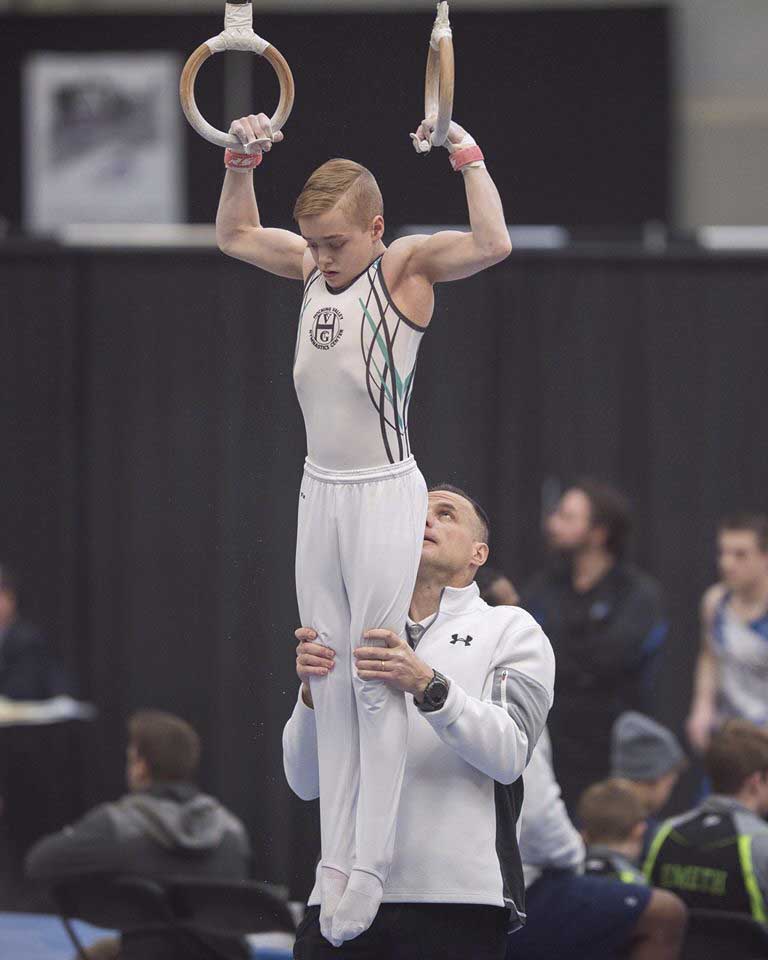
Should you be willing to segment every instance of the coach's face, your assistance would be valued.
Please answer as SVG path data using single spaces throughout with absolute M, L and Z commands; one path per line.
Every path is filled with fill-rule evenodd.
M 453 492 L 436 490 L 428 494 L 428 510 L 423 543 L 421 567 L 437 570 L 450 577 L 466 577 L 466 581 L 470 582 L 477 568 L 486 562 L 488 555 L 488 547 L 484 540 L 480 522 L 471 503 Z

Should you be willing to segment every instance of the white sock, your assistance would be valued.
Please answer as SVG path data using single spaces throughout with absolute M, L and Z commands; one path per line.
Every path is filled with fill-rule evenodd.
M 320 876 L 321 909 L 320 914 L 320 925 L 321 933 L 327 941 L 332 942 L 332 921 L 339 904 L 343 897 L 348 881 L 347 875 L 337 869 L 321 865 Z
M 375 918 L 383 896 L 383 885 L 377 876 L 362 870 L 353 869 L 343 896 L 335 911 L 333 918 L 331 943 L 335 946 L 340 946 L 344 942 L 355 938 L 368 929 Z

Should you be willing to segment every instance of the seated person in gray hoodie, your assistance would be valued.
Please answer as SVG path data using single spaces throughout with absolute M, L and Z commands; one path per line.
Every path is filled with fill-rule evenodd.
M 241 822 L 213 798 L 201 792 L 194 782 L 199 765 L 200 743 L 198 735 L 184 720 L 165 712 L 148 710 L 135 713 L 129 720 L 126 777 L 129 793 L 116 802 L 99 805 L 74 824 L 39 840 L 26 856 L 26 872 L 30 878 L 53 882 L 89 874 L 135 874 L 160 879 L 182 877 L 237 880 L 247 878 L 250 858 L 249 840 Z M 93 957 L 119 956 L 120 960 L 176 960 L 165 938 L 143 936 L 140 943 L 125 935 L 121 941 L 102 942 Z M 240 938 L 216 938 L 215 947 L 234 960 L 248 957 L 247 944 Z

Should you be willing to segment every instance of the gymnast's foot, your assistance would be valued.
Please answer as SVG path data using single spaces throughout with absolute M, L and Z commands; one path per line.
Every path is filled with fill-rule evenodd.
M 375 918 L 383 896 L 383 885 L 377 876 L 362 870 L 353 869 L 342 898 L 334 914 L 333 918 L 330 942 L 335 946 L 339 946 L 344 942 L 355 938 L 368 929 Z
M 332 942 L 332 920 L 346 889 L 348 878 L 346 874 L 334 868 L 321 865 L 320 876 L 321 909 L 320 914 L 320 932 L 327 941 Z

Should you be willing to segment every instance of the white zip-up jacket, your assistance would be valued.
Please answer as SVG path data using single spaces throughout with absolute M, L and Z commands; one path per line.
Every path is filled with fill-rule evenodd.
M 584 842 L 568 816 L 555 775 L 552 763 L 552 749 L 549 734 L 545 728 L 532 755 L 525 777 L 525 796 L 520 824 L 519 843 L 523 864 L 526 888 L 530 887 L 540 876 L 544 869 L 572 870 L 579 873 L 583 872 L 585 852 Z
M 444 588 L 437 615 L 426 625 L 410 625 L 409 632 L 420 659 L 450 679 L 449 695 L 441 710 L 423 714 L 408 695 L 409 731 L 406 768 L 398 817 L 394 861 L 385 887 L 384 902 L 449 902 L 508 906 L 514 923 L 524 921 L 524 883 L 517 843 L 517 822 L 522 802 L 522 775 L 545 724 L 553 700 L 554 658 L 550 644 L 537 622 L 519 607 L 488 607 L 474 583 L 464 588 Z M 289 785 L 298 796 L 309 801 L 319 796 L 316 730 L 313 710 L 304 705 L 300 695 L 283 734 L 284 766 Z M 317 882 L 308 901 L 311 906 L 320 902 Z

